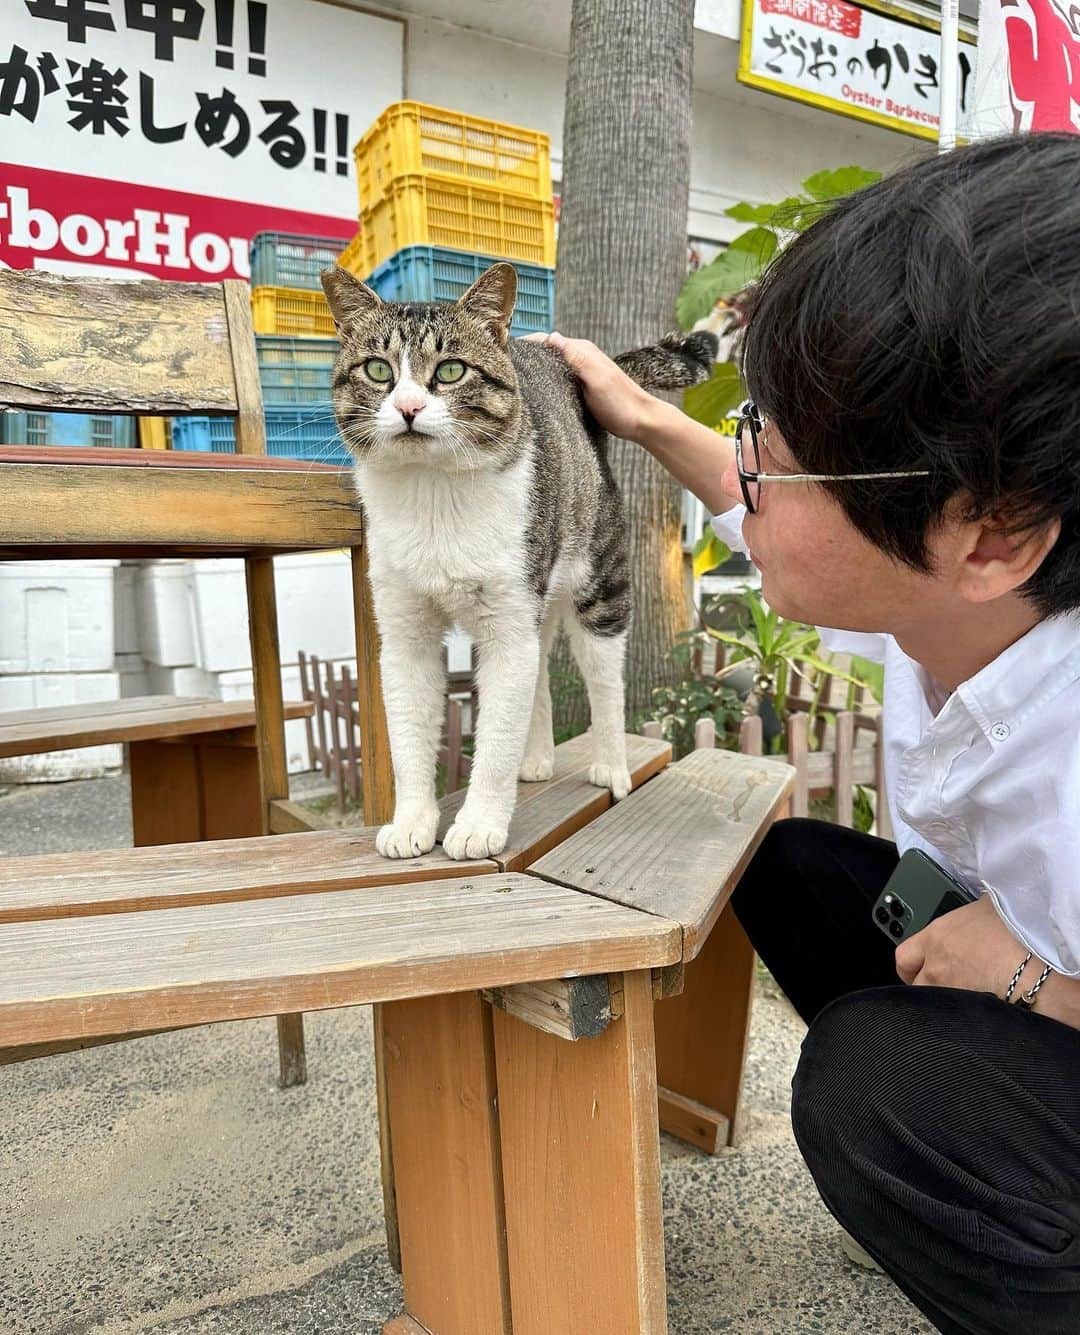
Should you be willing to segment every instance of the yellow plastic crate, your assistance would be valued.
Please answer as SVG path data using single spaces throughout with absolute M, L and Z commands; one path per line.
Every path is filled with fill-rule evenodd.
M 295 336 L 315 336 L 336 337 L 336 332 L 332 316 L 322 291 L 268 286 L 260 286 L 252 290 L 252 308 L 255 333 Z
M 337 260 L 339 265 L 360 278 L 366 277 L 369 271 L 364 268 L 363 239 L 362 230 L 358 230 Z
M 361 242 L 365 274 L 371 274 L 384 260 L 409 245 L 428 245 L 463 250 L 503 259 L 516 260 L 552 268 L 556 264 L 553 203 L 427 176 L 410 176 L 393 181 L 384 200 L 362 213 Z
M 385 198 L 393 182 L 404 175 L 429 174 L 550 202 L 552 197 L 549 137 L 543 133 L 412 101 L 403 101 L 389 106 L 354 148 L 361 208 L 371 208 Z

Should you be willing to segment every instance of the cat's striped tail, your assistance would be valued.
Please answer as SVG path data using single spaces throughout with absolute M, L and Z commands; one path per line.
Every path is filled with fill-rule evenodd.
M 617 365 L 632 379 L 644 388 L 651 390 L 672 390 L 684 388 L 703 382 L 710 377 L 719 347 L 717 336 L 710 331 L 698 331 L 688 334 L 677 332 L 669 333 L 653 345 L 621 354 L 614 358 Z

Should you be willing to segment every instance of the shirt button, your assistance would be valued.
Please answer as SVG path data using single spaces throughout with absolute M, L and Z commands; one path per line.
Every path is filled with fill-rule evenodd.
M 1009 725 L 1001 720 L 993 724 L 990 730 L 990 734 L 993 739 L 1000 742 L 1005 740 L 1011 735 L 1011 729 Z

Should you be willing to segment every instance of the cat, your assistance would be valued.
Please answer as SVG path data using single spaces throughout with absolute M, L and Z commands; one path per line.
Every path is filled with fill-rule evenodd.
M 547 657 L 562 621 L 591 700 L 592 760 L 588 780 L 622 799 L 632 787 L 625 751 L 623 669 L 631 605 L 626 520 L 606 453 L 606 436 L 586 410 L 580 384 L 555 348 L 508 337 L 518 278 L 512 265 L 497 262 L 454 304 L 387 303 L 340 266 L 323 271 L 322 282 L 341 342 L 331 392 L 341 436 L 355 458 L 355 477 L 366 520 L 370 579 L 381 643 L 380 666 L 396 791 L 393 820 L 377 832 L 376 849 L 387 858 L 415 857 L 432 849 L 437 834 L 436 759 L 444 717 L 443 635 L 452 624 L 470 633 L 476 645 L 479 706 L 468 795 L 441 843 L 450 859 L 492 858 L 505 847 L 519 779 L 538 782 L 553 777 L 554 747 Z M 707 379 L 717 347 L 714 334 L 670 335 L 659 344 L 615 359 L 645 388 L 674 389 Z

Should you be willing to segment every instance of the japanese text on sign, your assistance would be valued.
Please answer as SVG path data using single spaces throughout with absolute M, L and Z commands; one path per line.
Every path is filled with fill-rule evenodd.
M 916 23 L 841 0 L 746 0 L 739 72 L 740 81 L 849 115 L 870 119 L 909 133 L 934 136 L 940 119 L 939 43 L 936 33 Z M 959 120 L 962 133 L 970 117 L 969 103 L 973 89 L 973 52 L 961 46 L 958 55 Z

